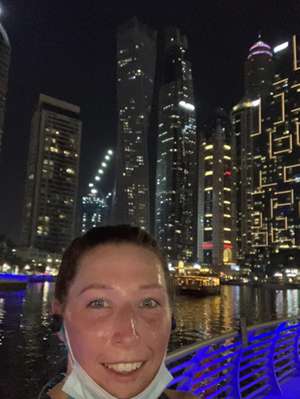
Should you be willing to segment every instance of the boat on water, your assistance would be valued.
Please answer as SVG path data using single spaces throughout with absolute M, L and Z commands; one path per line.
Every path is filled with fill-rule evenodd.
M 192 266 L 182 267 L 177 268 L 174 277 L 176 290 L 178 293 L 199 296 L 216 295 L 220 294 L 220 280 L 219 276 L 208 269 L 201 270 Z
M 0 279 L 0 292 L 1 290 L 3 291 L 14 290 L 12 291 L 18 290 L 22 290 L 26 289 L 27 285 L 27 281 L 16 280 L 8 279 Z
M 51 275 L 41 274 L 43 275 L 34 275 L 18 274 L 4 273 L 0 273 L 0 290 L 21 290 L 26 289 L 28 283 L 36 283 L 47 282 L 45 281 L 51 282 L 55 281 L 55 277 Z

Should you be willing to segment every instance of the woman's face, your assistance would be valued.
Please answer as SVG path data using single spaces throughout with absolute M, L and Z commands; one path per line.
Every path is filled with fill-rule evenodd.
M 165 355 L 171 328 L 171 314 L 166 285 L 160 261 L 152 252 L 142 247 L 132 244 L 107 244 L 98 246 L 84 255 L 79 262 L 78 272 L 70 287 L 64 312 L 64 319 L 75 358 L 90 376 L 102 387 L 107 391 L 118 398 L 125 399 L 132 397 L 144 390 L 152 380 L 157 372 Z

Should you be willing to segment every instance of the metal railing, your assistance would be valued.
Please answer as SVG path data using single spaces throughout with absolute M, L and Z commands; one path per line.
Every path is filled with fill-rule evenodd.
M 269 395 L 281 396 L 281 386 L 291 376 L 300 374 L 300 345 L 299 341 L 300 331 L 300 321 L 293 319 L 271 322 L 248 328 L 244 327 L 241 331 L 223 335 L 213 339 L 176 350 L 167 356 L 167 365 L 174 378 L 168 388 L 194 393 L 198 398 L 213 399 L 225 398 L 240 399 L 265 398 Z

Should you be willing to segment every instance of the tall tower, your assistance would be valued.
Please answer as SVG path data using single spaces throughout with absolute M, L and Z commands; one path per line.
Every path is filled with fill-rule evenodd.
M 30 141 L 25 190 L 25 197 L 22 236 L 22 247 L 53 253 L 61 253 L 73 238 L 75 226 L 79 171 L 79 164 L 81 133 L 80 108 L 75 105 L 41 94 L 32 121 L 32 128 Z
M 152 103 L 156 58 L 156 33 L 141 23 L 135 17 L 119 28 L 117 40 L 117 93 L 119 125 L 118 130 L 118 140 L 116 156 L 117 171 L 116 178 L 116 185 L 113 202 L 113 223 L 127 223 L 140 226 L 142 228 L 149 230 L 149 181 L 148 140 L 149 118 Z
M 252 45 L 249 51 L 249 54 L 245 63 L 245 97 L 248 99 L 255 99 L 269 94 L 272 85 L 273 71 L 273 56 L 271 47 L 267 43 L 263 42 L 259 35 L 259 41 Z
M 283 270 L 290 267 L 298 267 L 300 260 L 300 161 L 300 99 L 299 95 L 300 85 L 300 35 L 294 35 L 290 40 L 277 46 L 273 49 L 275 70 L 272 87 L 270 95 L 262 99 L 261 112 L 257 134 L 253 138 L 254 156 L 256 160 L 256 165 L 254 177 L 252 236 L 252 251 L 255 267 L 259 270 L 273 274 L 276 269 Z
M 200 261 L 213 267 L 215 271 L 219 271 L 225 266 L 236 261 L 236 206 L 235 183 L 236 172 L 234 165 L 234 152 L 230 120 L 222 108 L 219 108 L 205 126 L 203 130 L 203 139 L 201 145 L 200 158 L 199 203 L 198 257 Z
M 197 148 L 195 112 L 191 64 L 187 55 L 187 39 L 178 29 L 170 28 L 164 32 L 163 43 L 161 78 L 159 92 L 159 106 L 157 156 L 155 217 L 155 235 L 161 247 L 170 261 L 175 263 L 179 260 L 193 260 L 196 254 L 196 221 L 197 192 L 196 169 L 197 163 L 196 156 Z
M 2 138 L 3 134 L 5 115 L 6 100 L 8 88 L 8 79 L 9 69 L 10 63 L 11 49 L 10 43 L 6 32 L 0 23 L 0 60 L 1 58 L 0 67 L 0 158 L 1 156 Z
M 269 95 L 272 89 L 272 83 L 274 71 L 273 54 L 271 46 L 261 40 L 261 39 L 250 48 L 248 57 L 245 63 L 245 93 L 243 99 L 232 109 L 232 123 L 234 146 L 236 150 L 237 186 L 236 192 L 237 198 L 237 257 L 239 262 L 246 266 L 248 263 L 249 253 L 252 249 L 252 239 L 251 230 L 253 211 L 254 171 L 256 167 L 256 159 L 254 153 L 253 140 L 259 130 L 259 122 L 261 118 L 261 100 Z

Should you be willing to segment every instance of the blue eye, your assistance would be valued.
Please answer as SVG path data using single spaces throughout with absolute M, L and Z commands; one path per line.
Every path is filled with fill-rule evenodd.
M 157 308 L 159 305 L 160 307 L 160 303 L 156 300 L 152 298 L 145 298 L 140 305 L 141 308 L 146 308 L 150 309 Z
M 95 309 L 107 308 L 110 307 L 109 302 L 102 298 L 98 298 L 98 299 L 91 301 L 87 306 L 87 307 Z

